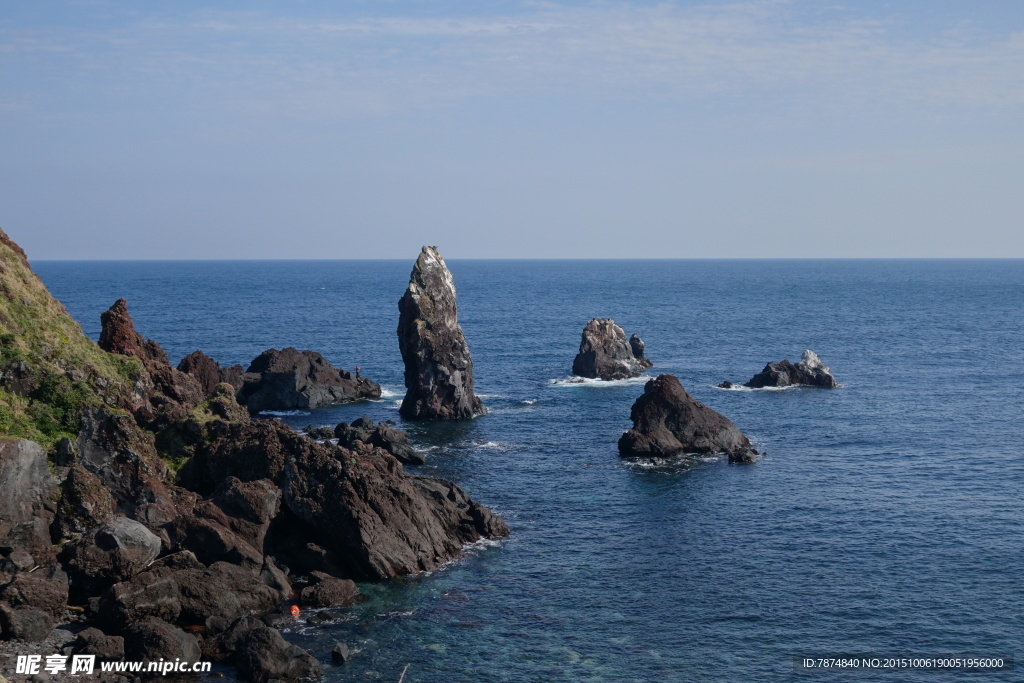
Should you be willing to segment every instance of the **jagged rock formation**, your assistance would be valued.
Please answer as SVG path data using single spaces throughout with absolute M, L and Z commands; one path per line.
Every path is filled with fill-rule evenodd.
M 778 363 L 768 363 L 763 370 L 747 382 L 744 386 L 752 388 L 797 386 L 809 386 L 825 388 L 835 388 L 839 386 L 828 367 L 824 365 L 812 350 L 804 350 L 801 361 L 793 365 L 786 359 Z M 721 383 L 720 387 L 728 389 L 731 383 Z
M 338 441 L 338 445 L 353 450 L 380 448 L 394 457 L 404 464 L 421 465 L 426 463 L 426 457 L 412 447 L 405 432 L 390 427 L 383 422 L 376 424 L 368 417 L 364 416 L 350 424 L 343 422 L 336 426 L 333 435 Z
M 244 481 L 268 479 L 283 490 L 283 509 L 279 524 L 289 536 L 304 535 L 333 558 L 331 562 L 353 578 L 385 578 L 435 569 L 448 558 L 460 555 L 462 545 L 482 538 L 507 535 L 508 529 L 498 517 L 470 499 L 460 488 L 442 480 L 405 475 L 396 459 L 379 448 L 351 450 L 310 440 L 275 421 L 259 421 L 249 424 L 230 423 L 216 438 L 206 436 L 182 471 L 179 479 L 194 491 L 207 492 L 229 475 Z M 281 553 L 290 560 L 296 553 L 290 551 Z M 268 536 L 275 537 L 273 524 Z
M 665 374 L 651 380 L 645 385 L 644 394 L 637 399 L 631 410 L 633 428 L 624 433 L 617 444 L 622 457 L 663 458 L 686 454 L 723 453 L 729 455 L 729 462 L 752 463 L 756 461 L 757 452 L 743 433 L 728 419 L 695 399 L 687 393 L 675 376 Z
M 639 376 L 644 370 L 654 365 L 644 354 L 644 343 L 635 332 L 628 341 L 623 330 L 612 319 L 594 318 L 584 327 L 579 352 L 573 362 L 572 373 L 578 376 L 606 380 L 615 380 Z
M 284 641 L 276 630 L 253 618 L 297 597 L 310 605 L 347 605 L 359 596 L 352 579 L 389 577 L 436 568 L 460 554 L 464 543 L 509 533 L 503 522 L 448 481 L 407 475 L 398 461 L 374 440 L 402 446 L 402 439 L 376 427 L 353 449 L 311 441 L 276 421 L 251 421 L 221 369 L 193 354 L 185 372 L 171 367 L 159 345 L 138 335 L 122 299 L 103 315 L 102 349 L 87 338 L 31 272 L 22 251 L 0 230 L 0 639 L 45 640 L 56 623 L 69 621 L 68 604 L 84 612 L 85 628 L 71 650 L 111 659 L 213 660 L 233 663 L 244 678 L 261 681 L 322 675 L 317 659 Z M 313 356 L 296 353 L 309 365 L 338 376 L 338 380 L 353 380 Z
M 145 370 L 138 383 L 143 400 L 134 409 L 135 416 L 140 425 L 157 430 L 183 417 L 206 397 L 202 388 L 195 378 L 172 367 L 163 350 L 157 342 L 145 339 L 135 330 L 133 322 L 128 312 L 126 300 L 122 298 L 115 302 L 110 309 L 101 315 L 102 330 L 99 339 L 99 347 L 108 353 L 137 358 L 141 362 Z
M 282 350 L 268 349 L 254 359 L 244 375 L 244 383 L 237 395 L 238 401 L 253 413 L 269 410 L 283 410 L 316 408 L 366 398 L 378 398 L 382 395 L 379 385 L 364 377 L 355 377 L 352 373 L 335 368 L 318 353 L 308 350 L 300 352 L 290 346 Z
M 467 419 L 486 413 L 486 409 L 473 391 L 473 366 L 469 350 L 457 318 L 456 292 L 452 275 L 435 247 L 424 246 L 411 273 L 408 288 L 398 304 L 400 315 L 397 333 L 402 357 L 405 365 L 405 383 L 408 391 L 399 410 L 406 419 Z
M 351 372 L 335 368 L 318 353 L 308 350 L 300 352 L 291 347 L 282 350 L 268 349 L 254 359 L 246 371 L 239 365 L 224 368 L 201 351 L 192 352 L 179 363 L 178 370 L 189 374 L 200 383 L 208 396 L 218 384 L 225 383 L 234 387 L 237 400 L 254 414 L 262 411 L 317 408 L 367 398 L 379 398 L 381 394 L 380 386 L 368 378 L 355 376 Z

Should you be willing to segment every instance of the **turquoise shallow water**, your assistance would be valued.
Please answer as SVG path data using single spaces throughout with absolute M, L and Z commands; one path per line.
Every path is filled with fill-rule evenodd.
M 360 651 L 350 664 L 328 670 L 329 680 L 396 680 L 407 664 L 406 681 L 574 681 L 801 680 L 791 661 L 794 655 L 834 653 L 1013 655 L 1024 641 L 1020 568 L 1024 566 L 1024 418 L 1024 261 L 450 261 L 459 292 L 460 317 L 474 358 L 477 386 L 491 413 L 472 422 L 450 425 L 403 424 L 431 459 L 419 471 L 451 478 L 506 517 L 513 536 L 500 544 L 474 548 L 465 559 L 435 574 L 361 588 L 370 598 L 337 622 L 316 626 L 299 622 L 287 635 L 329 663 L 329 649 L 341 639 Z M 224 364 L 249 361 L 268 346 L 310 348 L 349 370 L 356 364 L 389 391 L 383 400 L 281 417 L 294 425 L 329 425 L 363 415 L 394 420 L 404 388 L 396 338 L 397 306 L 413 261 L 403 262 L 39 262 L 33 266 L 94 339 L 102 310 L 124 295 L 141 333 L 158 340 L 174 361 L 200 347 Z M 713 458 L 654 468 L 622 462 L 614 447 L 644 382 L 565 384 L 583 325 L 593 316 L 609 317 L 643 337 L 656 372 L 674 373 L 694 396 L 729 417 L 769 454 L 756 467 L 732 466 Z M 798 358 L 804 347 L 816 350 L 843 385 L 839 390 L 725 391 L 713 387 L 722 380 L 745 381 L 769 361 Z M 892 676 L 861 672 L 856 680 L 894 680 Z M 927 680 L 960 679 L 953 673 L 927 673 Z M 1017 672 L 985 677 L 1014 681 Z

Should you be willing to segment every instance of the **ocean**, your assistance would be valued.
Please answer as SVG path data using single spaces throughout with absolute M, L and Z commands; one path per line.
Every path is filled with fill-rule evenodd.
M 223 364 L 247 363 L 268 347 L 313 349 L 341 368 L 360 370 L 385 388 L 383 399 L 278 416 L 294 427 L 332 425 L 361 416 L 395 420 L 428 455 L 428 465 L 407 470 L 449 478 L 504 516 L 512 531 L 507 541 L 478 544 L 444 571 L 360 587 L 369 598 L 333 622 L 315 625 L 301 618 L 284 635 L 324 661 L 328 681 L 403 681 L 796 681 L 815 676 L 794 669 L 794 658 L 834 655 L 1012 657 L 1024 642 L 1024 511 L 1024 260 L 827 260 L 449 261 L 459 294 L 459 316 L 473 357 L 476 388 L 490 414 L 472 421 L 446 424 L 405 423 L 398 415 L 404 373 L 396 337 L 398 307 L 416 254 L 406 261 L 34 262 L 33 267 L 94 340 L 102 311 L 124 296 L 140 333 L 161 343 L 173 362 L 199 348 Z M 756 466 L 728 465 L 724 458 L 701 457 L 657 467 L 620 460 L 615 446 L 647 378 L 674 373 L 693 396 L 733 420 L 766 455 Z M 566 383 L 585 323 L 592 317 L 612 317 L 628 334 L 639 332 L 655 365 L 644 378 L 615 382 Z M 841 383 L 840 389 L 721 390 L 719 381 L 745 382 L 769 361 L 798 360 L 803 349 L 815 350 Z M 332 667 L 329 650 L 340 640 L 359 652 L 348 664 Z M 888 673 L 860 671 L 857 681 L 894 680 Z M 929 680 L 961 680 L 948 671 L 921 675 Z M 1020 680 L 1018 672 L 1002 672 L 985 680 Z

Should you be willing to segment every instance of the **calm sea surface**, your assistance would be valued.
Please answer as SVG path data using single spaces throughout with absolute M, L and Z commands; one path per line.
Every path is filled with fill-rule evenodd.
M 160 342 L 174 362 L 199 347 L 223 364 L 247 363 L 267 347 L 316 349 L 339 367 L 357 366 L 387 389 L 383 400 L 283 416 L 292 426 L 333 425 L 366 414 L 376 420 L 395 419 L 430 456 L 419 472 L 451 478 L 506 518 L 513 535 L 499 545 L 478 548 L 443 572 L 360 588 L 371 597 L 339 622 L 314 627 L 300 622 L 286 636 L 327 662 L 335 641 L 361 650 L 345 667 L 325 666 L 329 680 L 396 680 L 408 663 L 405 681 L 800 681 L 792 657 L 828 653 L 1024 655 L 1024 261 L 450 261 L 458 289 L 460 319 L 474 359 L 476 386 L 491 413 L 471 422 L 447 425 L 403 424 L 396 411 L 404 391 L 396 334 L 397 306 L 412 265 L 410 261 L 215 262 L 37 262 L 36 270 L 93 339 L 99 335 L 99 314 L 123 295 L 141 333 Z M 732 466 L 717 458 L 654 468 L 620 461 L 615 445 L 645 380 L 565 385 L 582 328 L 594 316 L 611 317 L 629 333 L 640 332 L 657 373 L 675 373 L 694 397 L 728 416 L 768 455 L 757 466 Z M 720 380 L 746 381 L 768 361 L 797 360 L 806 347 L 817 352 L 843 385 L 838 390 L 728 391 L 714 388 Z M 913 678 L 959 681 L 964 676 L 934 671 Z M 860 672 L 857 681 L 907 679 Z M 1021 671 L 984 678 L 1021 681 Z

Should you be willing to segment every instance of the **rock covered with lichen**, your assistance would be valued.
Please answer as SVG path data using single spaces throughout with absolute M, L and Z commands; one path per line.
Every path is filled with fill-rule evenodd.
M 628 340 L 622 328 L 615 324 L 614 320 L 605 318 L 594 318 L 588 322 L 583 331 L 579 351 L 573 362 L 572 370 L 573 374 L 588 378 L 599 378 L 603 380 L 617 380 L 639 376 L 644 370 L 654 365 L 645 355 L 645 344 L 635 332 Z
M 407 392 L 400 409 L 401 415 L 408 419 L 430 419 L 439 420 L 472 418 L 486 413 L 486 409 L 474 392 L 473 364 L 463 332 L 458 321 L 454 279 L 436 247 L 424 246 L 413 268 L 407 289 L 398 305 L 400 314 L 397 332 L 401 354 L 405 365 L 405 383 Z

